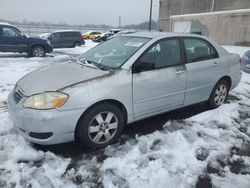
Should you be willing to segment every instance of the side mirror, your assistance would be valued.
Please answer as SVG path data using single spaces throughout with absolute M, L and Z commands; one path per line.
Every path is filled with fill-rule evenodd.
M 143 62 L 141 61 L 137 63 L 133 66 L 133 73 L 139 73 L 145 71 L 153 70 L 155 69 L 155 65 L 154 62 Z

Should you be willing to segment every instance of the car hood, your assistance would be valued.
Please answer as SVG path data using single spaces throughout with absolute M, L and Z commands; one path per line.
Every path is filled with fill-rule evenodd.
M 40 36 L 34 36 L 32 37 L 27 37 L 27 40 L 31 42 L 37 42 L 42 43 L 47 41 L 47 39 L 43 38 L 38 37 Z
M 17 86 L 21 88 L 24 92 L 25 95 L 28 96 L 35 94 L 40 93 L 47 91 L 56 91 L 70 86 L 76 84 L 96 78 L 112 73 L 109 71 L 105 71 L 91 67 L 81 65 L 81 64 L 69 62 L 70 63 L 62 63 L 57 65 L 46 67 L 45 68 L 36 70 L 26 75 L 18 81 Z

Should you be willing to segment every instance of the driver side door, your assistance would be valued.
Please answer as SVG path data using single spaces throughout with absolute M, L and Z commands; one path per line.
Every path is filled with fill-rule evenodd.
M 138 60 L 133 66 L 133 101 L 134 115 L 135 119 L 139 119 L 156 114 L 169 110 L 169 109 L 178 107 L 183 105 L 184 101 L 186 84 L 186 66 L 183 57 L 179 39 L 165 39 L 160 41 L 159 41 L 150 47 Z
M 1 46 L 1 51 L 6 52 L 25 52 L 27 49 L 28 45 L 26 41 L 26 37 L 22 36 L 21 32 L 15 28 L 11 26 L 2 26 Z
M 53 47 L 54 48 L 58 48 L 63 47 L 63 44 L 61 38 L 61 33 L 54 33 L 52 34 L 47 38 L 50 40 L 50 41 Z

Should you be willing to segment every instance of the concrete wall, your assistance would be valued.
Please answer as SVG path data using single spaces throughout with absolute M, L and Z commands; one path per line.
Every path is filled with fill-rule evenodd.
M 228 10 L 245 9 L 250 8 L 250 0 L 215 0 L 214 7 L 214 11 L 223 11 Z
M 216 41 L 221 44 L 229 45 L 233 45 L 250 46 L 250 10 L 249 12 L 233 13 L 209 15 L 209 14 L 194 16 L 175 17 L 171 18 L 171 28 L 175 28 L 174 27 L 175 22 L 180 21 L 191 21 L 191 32 L 202 32 L 202 34 L 208 36 Z
M 237 9 L 245 9 L 250 8 L 250 0 L 160 0 L 159 22 L 159 29 L 165 31 L 169 31 L 170 25 L 170 16 L 174 15 L 178 15 L 194 13 L 198 13 L 214 11 L 232 10 Z
M 160 0 L 159 22 L 159 26 L 160 30 L 167 31 L 169 30 L 170 26 L 170 16 L 175 15 L 185 14 L 192 13 L 196 13 L 207 12 L 211 10 L 212 0 Z

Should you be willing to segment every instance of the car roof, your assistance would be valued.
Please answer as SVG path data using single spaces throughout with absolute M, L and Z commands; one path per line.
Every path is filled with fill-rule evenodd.
M 57 30 L 52 33 L 63 32 L 77 32 L 82 33 L 80 31 L 74 30 Z
M 13 26 L 11 24 L 4 22 L 0 22 L 0 26 L 1 25 Z
M 181 33 L 167 32 L 151 31 L 138 31 L 140 32 L 130 33 L 132 34 L 120 35 L 123 36 L 130 36 L 139 37 L 152 38 L 150 39 L 156 38 L 160 38 L 173 37 L 184 36 L 204 38 L 205 37 L 199 36 L 201 35 L 191 34 Z

